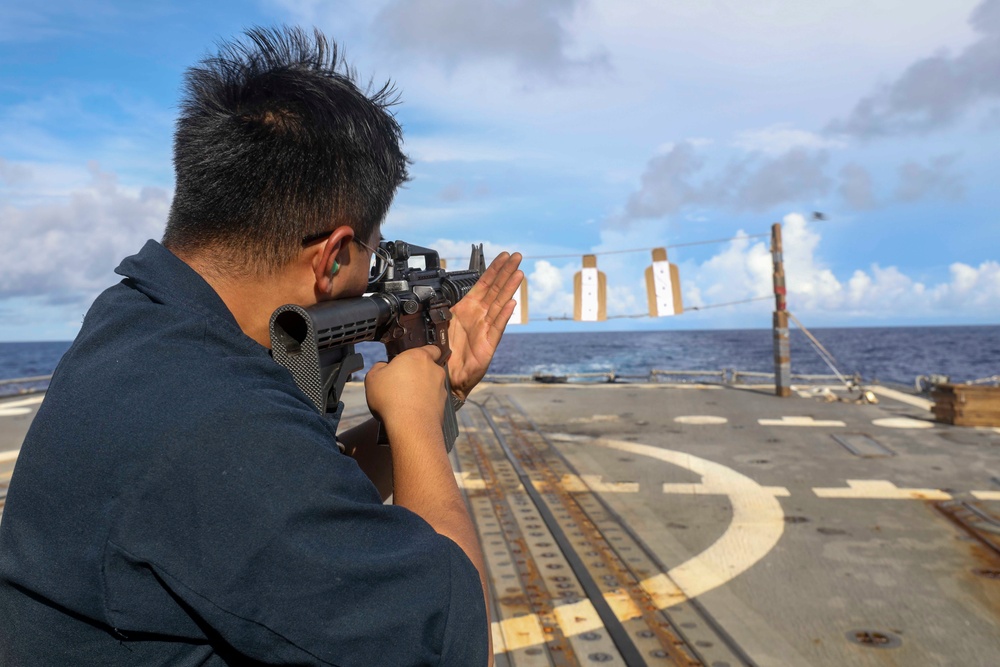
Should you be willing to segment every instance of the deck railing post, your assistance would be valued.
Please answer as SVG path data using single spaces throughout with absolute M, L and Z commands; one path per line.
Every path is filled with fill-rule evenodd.
M 790 356 L 789 332 L 782 244 L 781 223 L 774 223 L 772 227 L 771 248 L 773 263 L 773 280 L 775 300 L 775 310 L 773 316 L 773 337 L 775 372 L 775 392 L 777 396 L 786 397 L 791 396 Z

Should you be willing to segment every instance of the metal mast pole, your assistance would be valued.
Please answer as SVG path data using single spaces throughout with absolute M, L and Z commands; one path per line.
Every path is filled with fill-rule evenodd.
M 791 395 L 789 330 L 786 297 L 785 276 L 783 262 L 781 223 L 774 223 L 772 227 L 771 248 L 773 263 L 773 280 L 775 300 L 775 310 L 773 316 L 773 338 L 775 373 L 775 394 L 780 397 L 787 397 Z

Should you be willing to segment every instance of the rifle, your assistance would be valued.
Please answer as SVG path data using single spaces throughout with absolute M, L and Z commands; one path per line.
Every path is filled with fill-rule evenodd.
M 482 245 L 473 246 L 468 270 L 448 272 L 441 268 L 438 254 L 435 250 L 398 241 L 381 241 L 377 252 L 389 262 L 385 275 L 368 284 L 368 295 L 322 302 L 307 308 L 291 304 L 277 308 L 269 319 L 273 360 L 289 370 L 298 386 L 309 398 L 321 414 L 337 413 L 344 386 L 351 374 L 364 368 L 363 356 L 355 351 L 355 342 L 376 341 L 384 343 L 389 361 L 404 350 L 429 344 L 437 345 L 442 351 L 440 363 L 445 366 L 451 353 L 448 334 L 451 308 L 472 289 L 485 269 Z M 447 451 L 451 451 L 459 432 L 453 402 L 446 402 L 443 429 Z M 424 267 L 410 267 L 409 259 L 422 256 Z M 385 443 L 385 429 L 380 427 L 379 442 Z M 447 396 L 452 397 L 450 383 L 446 373 Z

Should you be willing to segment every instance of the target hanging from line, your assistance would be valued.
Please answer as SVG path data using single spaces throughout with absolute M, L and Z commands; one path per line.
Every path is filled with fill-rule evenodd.
M 515 299 L 515 307 L 512 315 L 508 323 L 511 324 L 527 324 L 529 316 L 528 311 L 528 282 L 527 277 L 523 277 L 522 281 Z
M 574 275 L 574 321 L 603 321 L 607 320 L 606 278 L 605 274 L 597 269 L 597 260 L 596 255 L 583 255 L 583 269 Z
M 683 308 L 678 267 L 667 260 L 667 253 L 665 248 L 654 248 L 652 252 L 653 263 L 645 272 L 650 317 L 658 317 L 674 315 L 684 313 Z

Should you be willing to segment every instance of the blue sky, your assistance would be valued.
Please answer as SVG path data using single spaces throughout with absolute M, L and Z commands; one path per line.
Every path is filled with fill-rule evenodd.
M 598 324 L 544 321 L 572 312 L 572 278 L 580 259 L 544 257 L 639 248 L 767 232 L 771 223 L 783 219 L 790 307 L 807 325 L 996 324 L 1000 310 L 1000 190 L 994 182 L 1000 167 L 1000 0 L 672 0 L 441 0 L 194 2 L 65 2 L 0 4 L 0 340 L 70 340 L 96 293 L 116 281 L 112 268 L 149 238 L 160 238 L 172 194 L 171 135 L 184 70 L 224 40 L 253 25 L 294 24 L 317 27 L 341 44 L 362 78 L 396 82 L 413 180 L 400 192 L 384 228 L 386 236 L 437 247 L 445 257 L 464 256 L 471 243 L 485 242 L 488 255 L 510 248 L 524 252 L 532 322 L 517 331 L 768 327 L 772 305 L 766 301 L 654 319 L 620 319 Z M 669 258 L 680 266 L 685 304 L 699 307 L 769 294 L 770 260 L 764 239 L 672 249 Z M 632 315 L 646 310 L 642 275 L 649 253 L 599 255 L 599 266 L 608 276 L 610 315 Z

